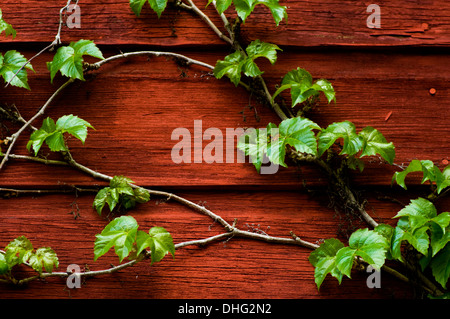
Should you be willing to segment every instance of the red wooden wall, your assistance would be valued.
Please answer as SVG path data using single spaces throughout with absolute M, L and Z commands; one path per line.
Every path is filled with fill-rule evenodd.
M 258 123 L 249 109 L 249 95 L 244 89 L 235 87 L 226 80 L 218 80 L 196 65 L 183 71 L 166 59 L 140 57 L 111 63 L 92 73 L 85 82 L 75 82 L 53 102 L 46 115 L 56 118 L 65 114 L 75 114 L 95 125 L 84 146 L 76 140 L 70 141 L 72 152 L 78 162 L 109 175 L 126 175 L 140 185 L 155 189 L 168 190 L 204 205 L 230 222 L 237 218 L 237 226 L 256 225 L 271 235 L 289 237 L 290 230 L 309 242 L 336 236 L 343 221 L 328 207 L 325 177 L 314 168 L 305 167 L 300 174 L 295 168 L 282 169 L 275 175 L 258 175 L 250 163 L 174 164 L 170 155 L 176 141 L 171 140 L 171 131 L 182 126 L 193 132 L 194 120 L 202 120 L 203 128 L 261 127 L 279 120 L 272 112 L 250 99 L 261 117 Z M 334 84 L 337 94 L 337 105 L 322 104 L 310 117 L 323 126 L 335 121 L 352 120 L 359 129 L 369 125 L 377 128 L 396 145 L 396 164 L 408 163 L 412 159 L 429 159 L 442 166 L 449 157 L 449 139 L 450 57 L 450 3 L 446 1 L 377 1 L 381 8 L 381 30 L 366 27 L 368 1 L 287 0 L 289 22 L 276 28 L 268 11 L 259 7 L 243 27 L 245 38 L 276 43 L 283 49 L 275 66 L 264 64 L 265 76 L 272 91 L 284 74 L 298 66 L 309 70 L 315 78 L 327 78 Z M 250 240 L 233 239 L 202 248 L 193 246 L 177 250 L 175 260 L 168 257 L 154 266 L 142 263 L 114 274 L 88 279 L 81 289 L 69 290 L 61 278 L 33 282 L 24 289 L 1 285 L 0 298 L 369 298 L 413 298 L 410 287 L 383 273 L 381 289 L 369 289 L 366 285 L 367 274 L 356 273 L 339 286 L 335 278 L 327 278 L 319 292 L 315 287 L 312 267 L 308 261 L 310 251 L 305 248 L 268 244 Z M 159 20 L 146 4 L 140 19 L 131 12 L 127 1 L 106 1 L 81 0 L 81 29 L 62 28 L 63 44 L 82 39 L 94 40 L 106 56 L 141 49 L 171 50 L 213 64 L 230 51 L 194 14 L 168 8 Z M 108 222 L 91 208 L 94 195 L 54 194 L 0 199 L 0 247 L 20 235 L 25 235 L 37 246 L 51 246 L 59 255 L 61 272 L 70 264 L 88 265 L 91 270 L 106 268 L 119 262 L 112 252 L 93 263 L 93 241 Z M 3 0 L 0 6 L 5 19 L 14 26 L 18 34 L 16 39 L 1 37 L 0 52 L 15 48 L 29 58 L 52 41 L 58 27 L 58 13 L 67 1 Z M 144 229 L 161 225 L 172 233 L 175 243 L 212 236 L 224 230 L 211 220 L 180 205 L 155 199 L 130 212 Z M 70 168 L 49 166 L 12 159 L 0 173 L 0 187 L 32 189 L 57 189 L 64 185 L 90 186 L 106 184 Z M 368 196 L 370 210 L 378 221 L 389 223 L 401 206 L 377 198 L 378 194 L 393 196 L 405 202 L 421 194 L 421 187 L 413 195 L 389 184 L 396 168 L 368 161 L 366 170 L 353 176 L 355 183 Z M 46 52 L 32 62 L 37 73 L 29 73 L 30 90 L 0 87 L 1 104 L 15 104 L 26 119 L 30 118 L 64 80 L 59 75 L 52 85 L 45 62 L 52 60 L 53 53 Z M 25 133 L 14 149 L 15 154 L 27 154 L 25 147 L 27 141 Z M 301 184 L 305 178 L 309 187 L 322 187 L 312 195 Z M 81 216 L 75 220 L 71 212 L 76 203 Z M 220 26 L 220 19 L 208 8 L 214 22 Z M 448 202 L 442 201 L 440 209 L 448 209 Z M 202 9 L 207 1 L 195 1 Z

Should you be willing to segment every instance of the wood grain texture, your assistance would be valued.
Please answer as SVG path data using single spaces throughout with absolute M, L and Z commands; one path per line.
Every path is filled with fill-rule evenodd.
M 290 0 L 279 2 L 288 7 L 288 24 L 283 21 L 277 29 L 269 11 L 263 6 L 257 8 L 243 26 L 244 35 L 250 39 L 258 39 L 283 45 L 304 47 L 309 46 L 422 46 L 447 47 L 450 43 L 450 27 L 448 23 L 450 16 L 450 5 L 446 0 L 434 1 L 376 1 L 381 9 L 381 29 L 372 29 L 367 27 L 366 20 L 370 13 L 365 12 L 371 1 L 331 0 L 322 1 Z M 84 37 L 95 41 L 100 44 L 138 44 L 156 46 L 178 46 L 221 45 L 220 40 L 198 18 L 187 12 L 181 12 L 169 6 L 160 19 L 146 4 L 140 18 L 136 17 L 129 8 L 128 1 L 106 0 L 100 4 L 93 0 L 80 1 L 81 15 L 81 29 L 63 29 L 63 41 L 73 41 Z M 63 0 L 44 3 L 39 0 L 16 1 L 6 0 L 1 2 L 5 19 L 15 26 L 18 32 L 17 42 L 51 42 L 58 28 L 59 10 L 68 2 Z M 209 14 L 216 25 L 221 26 L 220 18 L 215 15 L 212 6 L 204 10 Z M 196 1 L 197 6 L 203 10 L 208 1 Z M 231 7 L 226 13 L 231 19 L 235 14 Z
M 174 63 L 163 58 L 153 58 L 148 62 L 146 56 L 127 60 L 113 62 L 92 73 L 87 81 L 74 83 L 52 105 L 45 116 L 56 118 L 65 114 L 76 114 L 91 123 L 97 130 L 90 130 L 85 146 L 75 139 L 68 142 L 77 161 L 108 175 L 123 174 L 146 186 L 229 186 L 233 185 L 290 187 L 299 185 L 304 178 L 313 184 L 322 185 L 326 182 L 317 170 L 305 164 L 301 174 L 296 173 L 296 167 L 280 168 L 276 176 L 258 175 L 250 163 L 238 163 L 235 147 L 226 148 L 227 130 L 251 127 L 265 127 L 268 122 L 280 123 L 278 118 L 241 88 L 235 88 L 227 79 L 217 80 L 198 66 L 183 70 Z M 282 76 L 296 65 L 307 69 L 317 78 L 328 78 L 337 90 L 337 105 L 322 101 L 310 117 L 324 127 L 335 121 L 351 120 L 359 130 L 366 126 L 374 126 L 396 145 L 396 164 L 404 164 L 416 158 L 429 159 L 442 167 L 442 160 L 448 159 L 448 129 L 450 122 L 445 104 L 450 96 L 448 73 L 442 73 L 442 69 L 450 67 L 450 59 L 445 55 L 433 55 L 433 59 L 421 53 L 412 54 L 365 52 L 310 52 L 300 53 L 289 51 L 281 53 L 277 66 L 264 65 L 269 86 L 274 91 Z M 63 183 L 86 185 L 92 183 L 92 178 L 69 169 L 11 160 L 2 175 L 3 186 L 54 187 Z M 49 75 L 44 63 L 51 60 L 51 54 L 46 54 L 35 60 L 36 74 L 30 74 L 31 93 L 15 88 L 0 89 L 4 103 L 18 106 L 25 118 L 30 118 L 64 80 L 60 75 L 52 86 L 49 82 Z M 194 149 L 194 136 L 203 134 L 209 128 L 216 128 L 223 135 L 224 155 L 219 157 L 224 163 L 207 163 L 208 158 L 203 157 L 202 163 L 194 163 L 194 153 L 198 152 L 202 155 L 210 140 L 204 140 L 202 149 Z M 387 185 L 398 168 L 380 164 L 372 158 L 366 158 L 367 168 L 363 174 L 355 173 L 355 181 L 369 185 Z M 192 163 L 175 164 L 170 153 L 181 138 L 177 136 L 172 141 L 172 132 L 179 128 L 186 128 L 191 134 Z M 201 53 L 182 51 L 187 55 L 213 64 L 222 55 L 214 52 Z M 27 132 L 15 148 L 15 153 L 26 155 Z M 235 163 L 226 163 L 227 153 L 235 153 Z M 256 108 L 260 121 L 255 120 L 254 111 L 247 108 L 249 103 Z M 202 128 L 195 133 L 194 121 L 202 120 Z M 31 176 L 25 173 L 37 167 L 42 167 Z M 438 91 L 435 95 L 428 94 L 431 86 Z M 107 50 L 105 55 L 109 56 L 117 52 Z M 40 126 L 44 116 L 34 124 Z M 422 120 L 416 121 L 419 113 Z M 387 121 L 385 116 L 391 112 Z
M 239 227 L 256 226 L 274 236 L 289 237 L 290 231 L 310 242 L 337 236 L 345 240 L 338 230 L 346 230 L 345 216 L 338 215 L 328 206 L 327 181 L 316 168 L 308 166 L 283 168 L 275 175 L 258 175 L 250 163 L 206 163 L 174 164 L 170 152 L 177 142 L 170 137 L 176 128 L 185 128 L 194 135 L 194 121 L 202 120 L 203 129 L 216 128 L 224 133 L 227 128 L 265 127 L 268 122 L 279 122 L 278 118 L 243 89 L 234 87 L 227 79 L 217 80 L 208 71 L 196 66 L 186 68 L 164 58 L 138 57 L 111 63 L 88 74 L 86 82 L 77 81 L 52 103 L 45 115 L 55 118 L 65 114 L 75 114 L 95 125 L 83 146 L 76 138 L 67 141 L 77 162 L 109 175 L 126 175 L 142 186 L 171 191 L 197 203 L 202 203 L 230 222 L 237 218 Z M 366 23 L 368 1 L 288 1 L 289 23 L 275 28 L 271 17 L 264 8 L 259 8 L 243 27 L 243 36 L 249 41 L 256 38 L 278 44 L 283 49 L 275 66 L 259 60 L 270 90 L 274 91 L 285 73 L 297 67 L 305 68 L 316 78 L 328 78 L 337 91 L 337 105 L 328 105 L 323 101 L 309 117 L 324 127 L 334 121 L 351 120 L 359 130 L 369 125 L 378 129 L 396 145 L 396 165 L 406 164 L 413 159 L 430 159 L 442 168 L 449 159 L 448 149 L 450 61 L 447 50 L 450 43 L 450 4 L 446 1 L 377 1 L 382 9 L 382 29 L 368 29 Z M 51 279 L 22 288 L 1 286 L 0 298 L 90 299 L 255 298 L 318 299 L 322 298 L 365 299 L 413 298 L 411 288 L 387 275 L 382 275 L 382 289 L 367 289 L 367 274 L 355 273 L 340 286 L 334 278 L 327 278 L 319 293 L 314 285 L 313 269 L 308 261 L 309 251 L 305 248 L 275 245 L 235 238 L 203 248 L 187 247 L 177 251 L 175 261 L 168 257 L 152 267 L 143 263 L 115 274 L 88 279 L 80 290 L 67 290 L 64 280 Z M 126 1 L 102 1 L 81 0 L 82 29 L 63 29 L 62 39 L 65 44 L 82 38 L 95 40 L 106 56 L 150 48 L 177 52 L 213 65 L 230 52 L 204 24 L 191 14 L 168 8 L 160 19 L 146 7 L 140 19 L 134 16 Z M 66 194 L 0 199 L 0 248 L 19 235 L 26 235 L 36 247 L 51 246 L 59 254 L 61 271 L 72 263 L 89 266 L 91 270 L 106 268 L 119 262 L 112 252 L 93 263 L 93 240 L 108 222 L 91 208 L 94 195 Z M 17 39 L 0 38 L 0 53 L 15 48 L 29 58 L 53 40 L 58 26 L 58 11 L 67 1 L 3 1 L 0 6 L 5 19 L 17 29 Z M 421 176 L 408 177 L 411 193 L 390 186 L 392 174 L 398 169 L 368 157 L 365 172 L 351 174 L 355 185 L 369 200 L 367 208 L 378 222 L 392 223 L 400 205 L 376 199 L 380 195 L 398 198 L 405 204 L 412 198 L 426 195 L 427 187 L 417 187 Z M 224 231 L 209 219 L 177 204 L 155 198 L 131 212 L 142 227 L 163 226 L 171 232 L 176 243 L 210 236 Z M 71 168 L 51 166 L 11 159 L 0 175 L 0 186 L 24 189 L 59 189 L 68 185 L 97 186 L 106 184 Z M 0 86 L 1 106 L 15 104 L 27 120 L 34 114 L 64 80 L 59 74 L 52 85 L 45 63 L 54 55 L 47 52 L 32 61 L 37 73 L 29 73 L 30 91 Z M 15 154 L 27 155 L 26 145 L 30 132 L 24 132 L 14 149 Z M 1 139 L 19 127 L 2 121 Z M 438 211 L 448 210 L 449 200 L 439 202 Z M 81 216 L 75 220 L 71 212 L 77 204 Z M 43 156 L 59 159 L 44 149 Z M 18 276 L 25 276 L 26 270 L 20 267 Z M 354 221 L 356 227 L 367 227 L 362 222 Z M 249 104 L 257 110 L 258 122 Z M 211 141 L 204 141 L 202 149 Z M 42 118 L 34 124 L 40 126 Z
M 326 279 L 319 293 L 315 287 L 312 267 L 308 261 L 310 250 L 300 247 L 268 244 L 245 239 L 233 239 L 213 244 L 204 248 L 190 246 L 177 250 L 174 261 L 169 255 L 161 262 L 152 266 L 145 262 L 111 275 L 106 275 L 88 279 L 81 289 L 68 290 L 63 279 L 50 278 L 44 282 L 32 282 L 28 288 L 20 289 L 4 286 L 0 290 L 0 298 L 30 297 L 51 298 L 174 298 L 178 299 L 205 298 L 279 298 L 283 299 L 316 298 L 411 298 L 410 288 L 386 274 L 382 274 L 382 289 L 369 289 L 366 285 L 367 274 L 354 272 L 351 279 L 344 279 L 341 286 L 331 277 Z M 107 222 L 103 217 L 99 217 L 92 208 L 93 195 L 50 195 L 34 197 L 23 197 L 1 200 L 2 212 L 0 219 L 1 225 L 9 225 L 0 231 L 0 244 L 4 245 L 17 236 L 25 235 L 38 247 L 51 245 L 60 257 L 60 272 L 72 263 L 94 270 L 109 268 L 110 263 L 117 265 L 118 258 L 111 252 L 93 263 L 93 240 Z M 303 192 L 215 191 L 179 193 L 194 202 L 200 202 L 230 222 L 237 218 L 237 226 L 245 230 L 252 226 L 275 236 L 288 237 L 291 230 L 303 239 L 312 242 L 325 238 L 336 237 L 339 226 L 346 227 L 341 218 L 332 218 L 335 212 L 328 208 L 323 194 L 312 196 Z M 138 207 L 130 214 L 136 218 L 142 231 L 154 226 L 163 226 L 172 233 L 175 243 L 207 237 L 223 232 L 222 228 L 207 217 L 197 214 L 175 203 L 154 197 L 151 202 Z M 372 199 L 378 220 L 392 224 L 391 218 L 398 208 L 398 204 Z M 80 217 L 74 219 L 71 210 L 74 202 L 78 205 Z M 408 198 L 398 194 L 401 201 Z M 281 199 L 283 210 L 278 206 Z

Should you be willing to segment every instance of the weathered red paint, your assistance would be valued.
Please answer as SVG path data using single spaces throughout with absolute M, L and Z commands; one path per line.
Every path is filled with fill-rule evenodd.
M 183 70 L 167 59 L 139 57 L 128 60 L 119 60 L 91 73 L 86 82 L 76 82 L 51 104 L 46 115 L 56 118 L 64 114 L 75 114 L 95 125 L 84 146 L 75 139 L 69 141 L 74 157 L 81 163 L 109 175 L 126 175 L 141 185 L 158 189 L 168 189 L 195 202 L 205 202 L 211 210 L 231 221 L 238 217 L 238 226 L 245 228 L 247 224 L 256 224 L 273 235 L 289 237 L 290 230 L 308 242 L 334 237 L 342 222 L 327 204 L 325 175 L 313 167 L 281 169 L 275 176 L 259 176 L 250 163 L 174 164 L 169 154 L 176 141 L 171 141 L 171 132 L 178 127 L 193 129 L 194 120 L 202 120 L 205 128 L 265 127 L 268 122 L 279 122 L 278 118 L 254 99 L 249 100 L 260 116 L 259 123 L 248 108 L 249 96 L 242 88 L 236 88 L 226 80 L 218 80 L 198 66 Z M 396 145 L 396 164 L 404 164 L 415 158 L 432 160 L 441 166 L 448 164 L 448 109 L 450 74 L 450 58 L 442 48 L 450 45 L 449 4 L 445 1 L 436 1 L 425 7 L 410 1 L 379 4 L 384 10 L 381 30 L 370 29 L 365 26 L 365 1 L 296 1 L 289 3 L 289 24 L 275 28 L 267 12 L 261 9 L 243 26 L 245 38 L 276 42 L 282 49 L 275 67 L 261 61 L 271 91 L 285 73 L 297 67 L 307 68 L 315 78 L 327 78 L 334 84 L 337 94 L 337 105 L 327 105 L 323 100 L 310 117 L 322 126 L 341 120 L 352 120 L 359 130 L 368 125 L 375 127 Z M 174 261 L 169 256 L 158 265 L 141 264 L 113 275 L 89 279 L 81 289 L 68 291 L 63 280 L 49 279 L 47 283 L 35 282 L 23 290 L 1 285 L 0 298 L 393 298 L 413 297 L 409 287 L 385 275 L 380 290 L 366 288 L 367 274 L 354 273 L 353 280 L 345 279 L 341 287 L 334 278 L 327 279 L 318 293 L 314 284 L 313 269 L 308 260 L 309 251 L 303 248 L 232 239 L 206 248 L 190 247 L 178 250 Z M 82 1 L 82 29 L 63 30 L 62 38 L 65 43 L 83 38 L 95 40 L 106 56 L 141 48 L 161 47 L 213 64 L 228 52 L 209 30 L 191 14 L 170 9 L 159 19 L 147 9 L 140 19 L 129 11 L 127 1 Z M 119 262 L 112 253 L 94 263 L 92 249 L 95 236 L 107 222 L 92 209 L 93 195 L 48 195 L 1 199 L 0 232 L 0 247 L 20 235 L 26 235 L 37 246 L 52 246 L 60 256 L 60 271 L 71 263 L 88 264 L 90 269 L 100 269 Z M 15 48 L 29 58 L 52 40 L 57 28 L 57 14 L 64 3 L 51 2 L 42 10 L 42 1 L 6 1 L 1 4 L 4 18 L 16 28 L 18 35 L 14 41 L 2 38 L 0 52 Z M 131 212 L 144 229 L 156 225 L 166 227 L 178 242 L 211 236 L 223 230 L 211 220 L 175 203 L 165 203 L 156 198 Z M 53 189 L 66 185 L 88 186 L 105 184 L 70 168 L 48 166 L 11 159 L 0 175 L 0 187 Z M 356 184 L 368 186 L 370 212 L 388 224 L 399 208 L 398 204 L 376 200 L 379 193 L 407 201 L 422 194 L 423 188 L 409 196 L 397 186 L 390 187 L 392 173 L 398 169 L 368 158 L 365 172 L 352 174 Z M 33 60 L 36 73 L 29 73 L 31 92 L 11 87 L 0 87 L 1 103 L 15 104 L 26 118 L 31 117 L 63 81 L 59 75 L 52 86 L 45 62 L 52 60 L 52 53 L 46 53 Z M 23 134 L 13 152 L 26 155 L 27 135 Z M 74 202 L 79 206 L 81 216 L 75 220 L 70 213 Z M 322 189 L 317 193 L 309 193 L 303 186 L 303 180 L 310 189 Z M 420 176 L 409 178 L 411 184 L 419 184 Z

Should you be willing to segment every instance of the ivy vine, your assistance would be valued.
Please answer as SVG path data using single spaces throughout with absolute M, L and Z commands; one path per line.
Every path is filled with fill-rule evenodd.
M 273 94 L 263 79 L 264 72 L 258 65 L 259 59 L 266 59 L 272 64 L 277 63 L 277 52 L 283 50 L 278 45 L 255 40 L 245 47 L 239 42 L 239 30 L 257 6 L 263 6 L 271 13 L 276 26 L 288 19 L 288 9 L 276 0 L 209 0 L 207 4 L 215 7 L 226 31 L 222 32 L 192 0 L 176 0 L 173 6 L 196 14 L 219 37 L 231 46 L 232 52 L 212 65 L 172 52 L 145 51 L 129 52 L 106 58 L 93 41 L 84 39 L 62 46 L 60 40 L 63 23 L 62 14 L 71 1 L 60 11 L 60 26 L 54 41 L 36 55 L 50 49 L 57 48 L 52 61 L 47 62 L 51 83 L 58 76 L 69 78 L 52 95 L 34 116 L 25 121 L 18 110 L 1 109 L 7 119 L 21 122 L 21 128 L 3 141 L 5 151 L 0 150 L 0 171 L 10 159 L 33 161 L 49 165 L 66 165 L 92 176 L 109 182 L 109 186 L 94 190 L 93 210 L 101 215 L 106 206 L 114 218 L 95 238 L 93 255 L 95 261 L 113 248 L 121 264 L 103 271 L 89 271 L 82 274 L 88 276 L 110 273 L 148 259 L 153 263 L 161 261 L 166 255 L 176 256 L 176 250 L 188 245 L 208 244 L 226 238 L 241 237 L 273 243 L 297 245 L 312 250 L 309 260 L 314 269 L 315 282 L 319 290 L 327 275 L 334 276 L 341 283 L 344 276 L 350 277 L 353 269 L 370 265 L 379 270 L 385 270 L 402 280 L 418 286 L 431 298 L 447 298 L 449 294 L 447 286 L 450 276 L 450 212 L 437 212 L 434 202 L 450 191 L 450 165 L 441 170 L 429 160 L 414 160 L 403 170 L 395 173 L 392 180 L 405 189 L 407 174 L 418 172 L 423 174 L 422 183 L 430 182 L 430 194 L 413 200 L 393 217 L 397 225 L 378 224 L 365 209 L 365 202 L 357 197 L 348 178 L 347 169 L 364 171 L 364 157 L 376 157 L 387 165 L 395 165 L 395 146 L 377 129 L 369 126 L 357 132 L 354 124 L 348 120 L 321 127 L 307 117 L 324 95 L 328 104 L 336 103 L 336 93 L 332 84 L 327 79 L 316 79 L 305 69 L 295 67 L 286 73 Z M 84 144 L 89 131 L 95 134 L 94 125 L 72 114 L 65 115 L 55 120 L 50 117 L 43 119 L 39 129 L 31 124 L 45 114 L 53 99 L 74 81 L 84 81 L 85 73 L 100 69 L 103 64 L 137 55 L 171 57 L 188 65 L 196 64 L 211 71 L 217 79 L 227 78 L 234 86 L 242 86 L 262 99 L 265 104 L 279 116 L 280 124 L 268 123 L 266 127 L 247 131 L 240 139 L 237 147 L 249 156 L 258 173 L 266 157 L 272 163 L 283 167 L 312 163 L 318 166 L 329 179 L 330 188 L 342 195 L 340 200 L 365 220 L 369 227 L 353 231 L 346 244 L 335 238 L 329 238 L 319 245 L 301 240 L 292 232 L 290 237 L 282 238 L 241 230 L 210 210 L 175 194 L 140 187 L 123 175 L 109 176 L 86 167 L 74 159 L 66 142 L 66 136 L 71 135 Z M 146 232 L 141 230 L 135 219 L 127 213 L 137 205 L 146 203 L 154 196 L 174 200 L 218 222 L 226 230 L 223 234 L 188 242 L 174 244 L 171 234 L 165 228 L 154 226 Z M 67 277 L 68 273 L 54 271 L 59 265 L 57 254 L 50 247 L 35 248 L 24 235 L 9 242 L 0 253 L 0 281 L 16 284 L 23 284 L 35 279 L 54 276 Z M 14 49 L 0 54 L 0 73 L 6 84 L 30 90 L 27 73 L 34 70 L 30 60 Z M 139 17 L 147 4 L 160 17 L 168 6 L 168 0 L 129 0 L 129 8 Z M 28 127 L 32 129 L 27 146 L 30 156 L 17 155 L 12 152 L 16 142 Z M 28 266 L 37 272 L 36 276 L 19 280 L 13 277 L 11 269 L 22 264 Z M 414 282 L 401 272 L 386 265 L 387 259 L 413 271 L 419 280 Z M 0 10 L 0 33 L 14 38 L 17 32 L 4 18 Z M 43 147 L 61 153 L 63 160 L 48 160 L 39 156 Z M 234 10 L 237 16 L 231 23 L 224 13 Z M 98 62 L 89 64 L 82 58 L 87 55 L 96 58 Z M 20 194 L 20 190 L 0 189 L 4 192 Z M 276 103 L 282 96 L 291 103 Z

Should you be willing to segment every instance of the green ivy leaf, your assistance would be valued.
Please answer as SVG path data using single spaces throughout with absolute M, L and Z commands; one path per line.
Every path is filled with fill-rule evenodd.
M 93 41 L 83 39 L 76 42 L 71 42 L 69 46 L 63 46 L 58 49 L 54 57 L 52 62 L 48 62 L 47 66 L 51 74 L 51 81 L 53 84 L 53 80 L 57 72 L 60 71 L 62 75 L 66 76 L 70 78 L 77 79 L 84 81 L 83 56 L 88 55 L 100 59 L 104 59 L 102 54 Z
M 20 53 L 14 50 L 10 50 L 6 52 L 4 56 L 0 53 L 0 74 L 4 79 L 5 83 L 9 83 L 14 86 L 24 88 L 30 91 L 30 87 L 28 83 L 28 78 L 26 69 L 34 71 L 33 66 L 29 63 L 22 69 L 21 69 L 23 65 L 27 62 L 27 59 Z
M 174 259 L 175 251 L 175 247 L 173 243 L 173 239 L 170 233 L 162 227 L 154 227 L 149 230 L 149 234 L 142 231 L 138 231 L 137 236 L 136 242 L 137 248 L 137 255 L 139 255 L 144 249 L 149 248 L 151 249 L 151 264 L 158 262 L 163 259 L 163 257 L 169 253 L 170 253 Z
M 446 245 L 444 249 L 443 249 L 431 260 L 430 264 L 433 275 L 438 283 L 445 289 L 450 276 L 450 245 Z
M 120 262 L 129 255 L 133 248 L 133 244 L 135 243 L 137 231 L 139 226 L 136 220 L 130 216 L 123 216 L 116 218 L 107 225 L 100 234 L 96 234 L 96 239 L 94 243 L 94 261 L 109 251 L 113 246 L 115 249 L 115 253 L 118 255 Z
M 246 49 L 247 54 L 250 59 L 254 60 L 258 58 L 263 57 L 268 59 L 272 65 L 276 62 L 277 58 L 277 51 L 282 51 L 277 45 L 260 41 L 261 40 L 255 40 L 248 45 Z
M 246 130 L 244 134 L 240 137 L 238 143 L 237 148 L 244 152 L 245 155 L 250 157 L 250 160 L 254 165 L 258 173 L 259 173 L 265 157 L 267 153 L 268 141 L 269 136 L 271 128 L 273 127 L 270 122 L 266 129 L 253 129 L 253 128 Z
M 361 257 L 363 260 L 377 269 L 380 269 L 384 264 L 389 244 L 385 237 L 377 232 L 366 229 L 361 229 L 354 232 L 349 239 L 349 246 L 339 250 L 336 255 L 336 266 L 340 272 L 350 278 L 356 255 L 357 256 Z
M 226 75 L 230 78 L 231 82 L 237 87 L 241 78 L 242 68 L 246 60 L 244 55 L 239 51 L 237 51 L 225 57 L 223 61 L 221 60 L 217 61 L 216 65 L 213 72 L 216 78 L 219 79 Z
M 244 154 L 250 157 L 258 172 L 263 162 L 265 156 L 274 164 L 280 165 L 287 168 L 285 161 L 286 149 L 288 145 L 294 148 L 297 152 L 315 155 L 317 154 L 317 141 L 313 129 L 321 129 L 318 125 L 312 121 L 305 118 L 297 117 L 283 120 L 278 129 L 275 124 L 270 123 L 266 128 L 257 130 L 251 129 L 246 132 L 240 139 L 238 143 L 238 149 L 242 150 Z
M 318 136 L 318 152 L 320 157 L 328 148 L 330 148 L 338 139 L 343 138 L 344 144 L 341 153 L 339 154 L 354 155 L 360 151 L 363 146 L 363 138 L 356 133 L 355 125 L 351 122 L 347 121 L 330 124 L 326 129 L 321 131 Z
M 423 198 L 419 198 L 414 200 L 411 200 L 410 204 L 405 207 L 398 212 L 394 218 L 406 217 L 408 218 L 409 230 L 413 231 L 420 227 L 424 226 L 425 224 L 437 216 L 437 211 L 433 203 Z
M 219 14 L 221 14 L 225 12 L 230 6 L 232 4 L 232 0 L 216 0 L 216 7 Z M 210 5 L 214 0 L 208 0 L 206 7 Z
M 10 269 L 10 268 L 6 260 L 5 256 L 1 251 L 0 254 L 0 275 L 3 275 L 7 273 Z
M 277 57 L 277 50 L 281 50 L 277 45 L 263 42 L 256 40 L 249 44 L 249 45 L 246 49 L 247 57 L 244 53 L 237 51 L 225 57 L 224 60 L 218 60 L 214 69 L 214 74 L 217 79 L 219 79 L 226 75 L 230 78 L 231 82 L 237 86 L 241 80 L 242 72 L 249 77 L 255 77 L 260 75 L 263 73 L 259 68 L 255 62 L 255 60 L 261 57 L 267 58 L 273 65 L 276 61 Z
M 313 89 L 317 92 L 323 92 L 327 99 L 330 104 L 332 100 L 336 103 L 335 91 L 332 85 L 328 80 L 324 79 L 319 79 L 312 85 L 312 89 Z
M 0 11 L 0 34 L 4 31 L 6 36 L 12 35 L 13 39 L 16 37 L 16 30 L 9 24 L 3 19 L 1 8 Z
M 365 162 L 360 159 L 352 155 L 353 156 L 348 156 L 346 159 L 347 166 L 351 169 L 356 170 L 357 168 L 361 172 L 363 171 L 365 167 Z
M 366 156 L 370 156 L 378 154 L 390 164 L 392 165 L 395 158 L 395 148 L 392 142 L 388 143 L 384 136 L 377 130 L 372 127 L 368 126 L 363 129 L 358 135 L 362 137 L 363 143 L 361 157 Z
M 333 87 L 331 83 L 324 79 L 317 80 L 313 85 L 313 80 L 311 74 L 307 71 L 301 68 L 296 69 L 291 71 L 286 74 L 283 79 L 281 85 L 273 95 L 272 100 L 274 100 L 279 94 L 285 90 L 290 89 L 291 93 L 292 107 L 296 105 L 304 102 L 312 96 L 318 96 L 320 92 L 323 92 L 327 98 L 328 102 L 335 101 L 335 92 Z
M 282 141 L 284 146 L 289 145 L 293 147 L 297 152 L 309 154 L 313 155 L 317 155 L 317 141 L 315 136 L 314 129 L 320 130 L 321 129 L 319 125 L 308 119 L 299 117 L 294 117 L 296 118 L 287 119 L 281 122 L 279 126 L 279 140 Z
M 29 255 L 33 252 L 34 249 L 32 243 L 24 236 L 20 236 L 12 241 L 6 246 L 5 251 L 5 259 L 8 265 L 9 269 L 18 264 L 20 264 L 27 260 Z
M 48 145 L 51 151 L 55 152 L 62 151 L 66 151 L 67 147 L 64 138 L 64 134 L 67 133 L 72 135 L 78 139 L 84 144 L 87 137 L 88 128 L 95 129 L 90 123 L 78 117 L 71 114 L 72 115 L 65 115 L 58 119 L 56 123 L 49 117 L 44 120 L 41 128 L 31 134 L 27 147 L 30 152 L 32 147 L 36 156 L 37 155 L 44 142 Z
M 234 5 L 237 13 L 244 23 L 248 17 L 253 11 L 257 5 L 264 5 L 269 8 L 271 12 L 277 26 L 279 25 L 283 18 L 287 20 L 287 10 L 286 6 L 281 6 L 278 0 L 233 0 Z
M 446 212 L 438 215 L 435 207 L 433 203 L 423 198 L 419 198 L 411 201 L 410 204 L 398 212 L 398 214 L 393 218 L 399 218 L 396 229 L 395 228 L 392 240 L 392 250 L 394 258 L 401 258 L 400 248 L 403 241 L 407 241 L 418 251 L 424 255 L 427 256 L 430 243 L 430 229 L 432 233 L 431 237 L 433 241 L 433 246 L 437 249 L 433 252 L 433 256 L 442 248 L 438 242 L 442 237 L 437 233 L 438 229 L 443 235 L 450 222 L 450 214 Z
M 445 168 L 442 172 L 439 169 L 432 161 L 428 160 L 412 160 L 406 169 L 400 172 L 395 172 L 391 181 L 395 182 L 403 188 L 407 189 L 405 182 L 406 177 L 411 173 L 416 172 L 421 172 L 423 176 L 421 183 L 423 184 L 427 181 L 429 181 L 436 184 L 436 192 L 439 194 L 445 188 L 450 186 L 450 165 Z
M 120 204 L 123 208 L 128 209 L 135 207 L 136 203 L 145 203 L 150 199 L 150 195 L 148 191 L 142 188 L 133 188 L 130 184 L 134 183 L 132 180 L 124 176 L 114 176 L 110 183 L 109 187 L 105 187 L 98 192 L 93 203 L 93 207 L 100 216 L 105 205 L 108 204 L 110 211 L 112 212 L 116 206 Z
M 275 22 L 278 27 L 280 23 L 283 19 L 285 19 L 287 24 L 288 19 L 287 8 L 288 7 L 280 5 L 278 0 L 263 0 L 259 1 L 259 4 L 262 4 L 269 8 L 271 12 Z
M 57 256 L 53 249 L 49 247 L 44 247 L 36 250 L 36 252 L 28 256 L 28 262 L 33 269 L 41 274 L 43 271 L 44 268 L 46 272 L 51 273 L 53 269 L 59 267 L 59 261 Z
M 381 235 L 385 238 L 388 245 L 386 253 L 386 259 L 391 260 L 393 259 L 391 249 L 392 238 L 394 233 L 394 229 L 395 228 L 390 225 L 384 224 L 382 223 L 377 225 L 374 229 L 374 231 Z
M 168 0 L 130 0 L 130 6 L 135 15 L 139 17 L 141 13 L 142 9 L 142 8 L 146 2 L 148 2 L 151 8 L 157 13 L 159 19 L 167 5 Z
M 430 245 L 431 243 L 432 252 L 431 257 L 433 257 L 450 242 L 450 226 L 448 226 L 443 229 L 442 230 L 442 226 L 435 223 L 434 223 L 430 225 L 431 233 L 431 240 Z M 450 213 L 446 212 L 447 213 L 442 213 L 439 215 L 444 215 L 447 219 L 450 214 Z
M 315 268 L 315 282 L 317 286 L 318 290 L 320 290 L 320 287 L 324 280 L 327 275 L 330 274 L 334 277 L 341 283 L 343 276 L 342 272 L 336 267 L 336 256 L 339 251 L 345 247 L 343 243 L 337 239 L 332 238 L 326 240 L 321 244 L 319 248 L 315 249 L 309 256 L 309 261 Z

